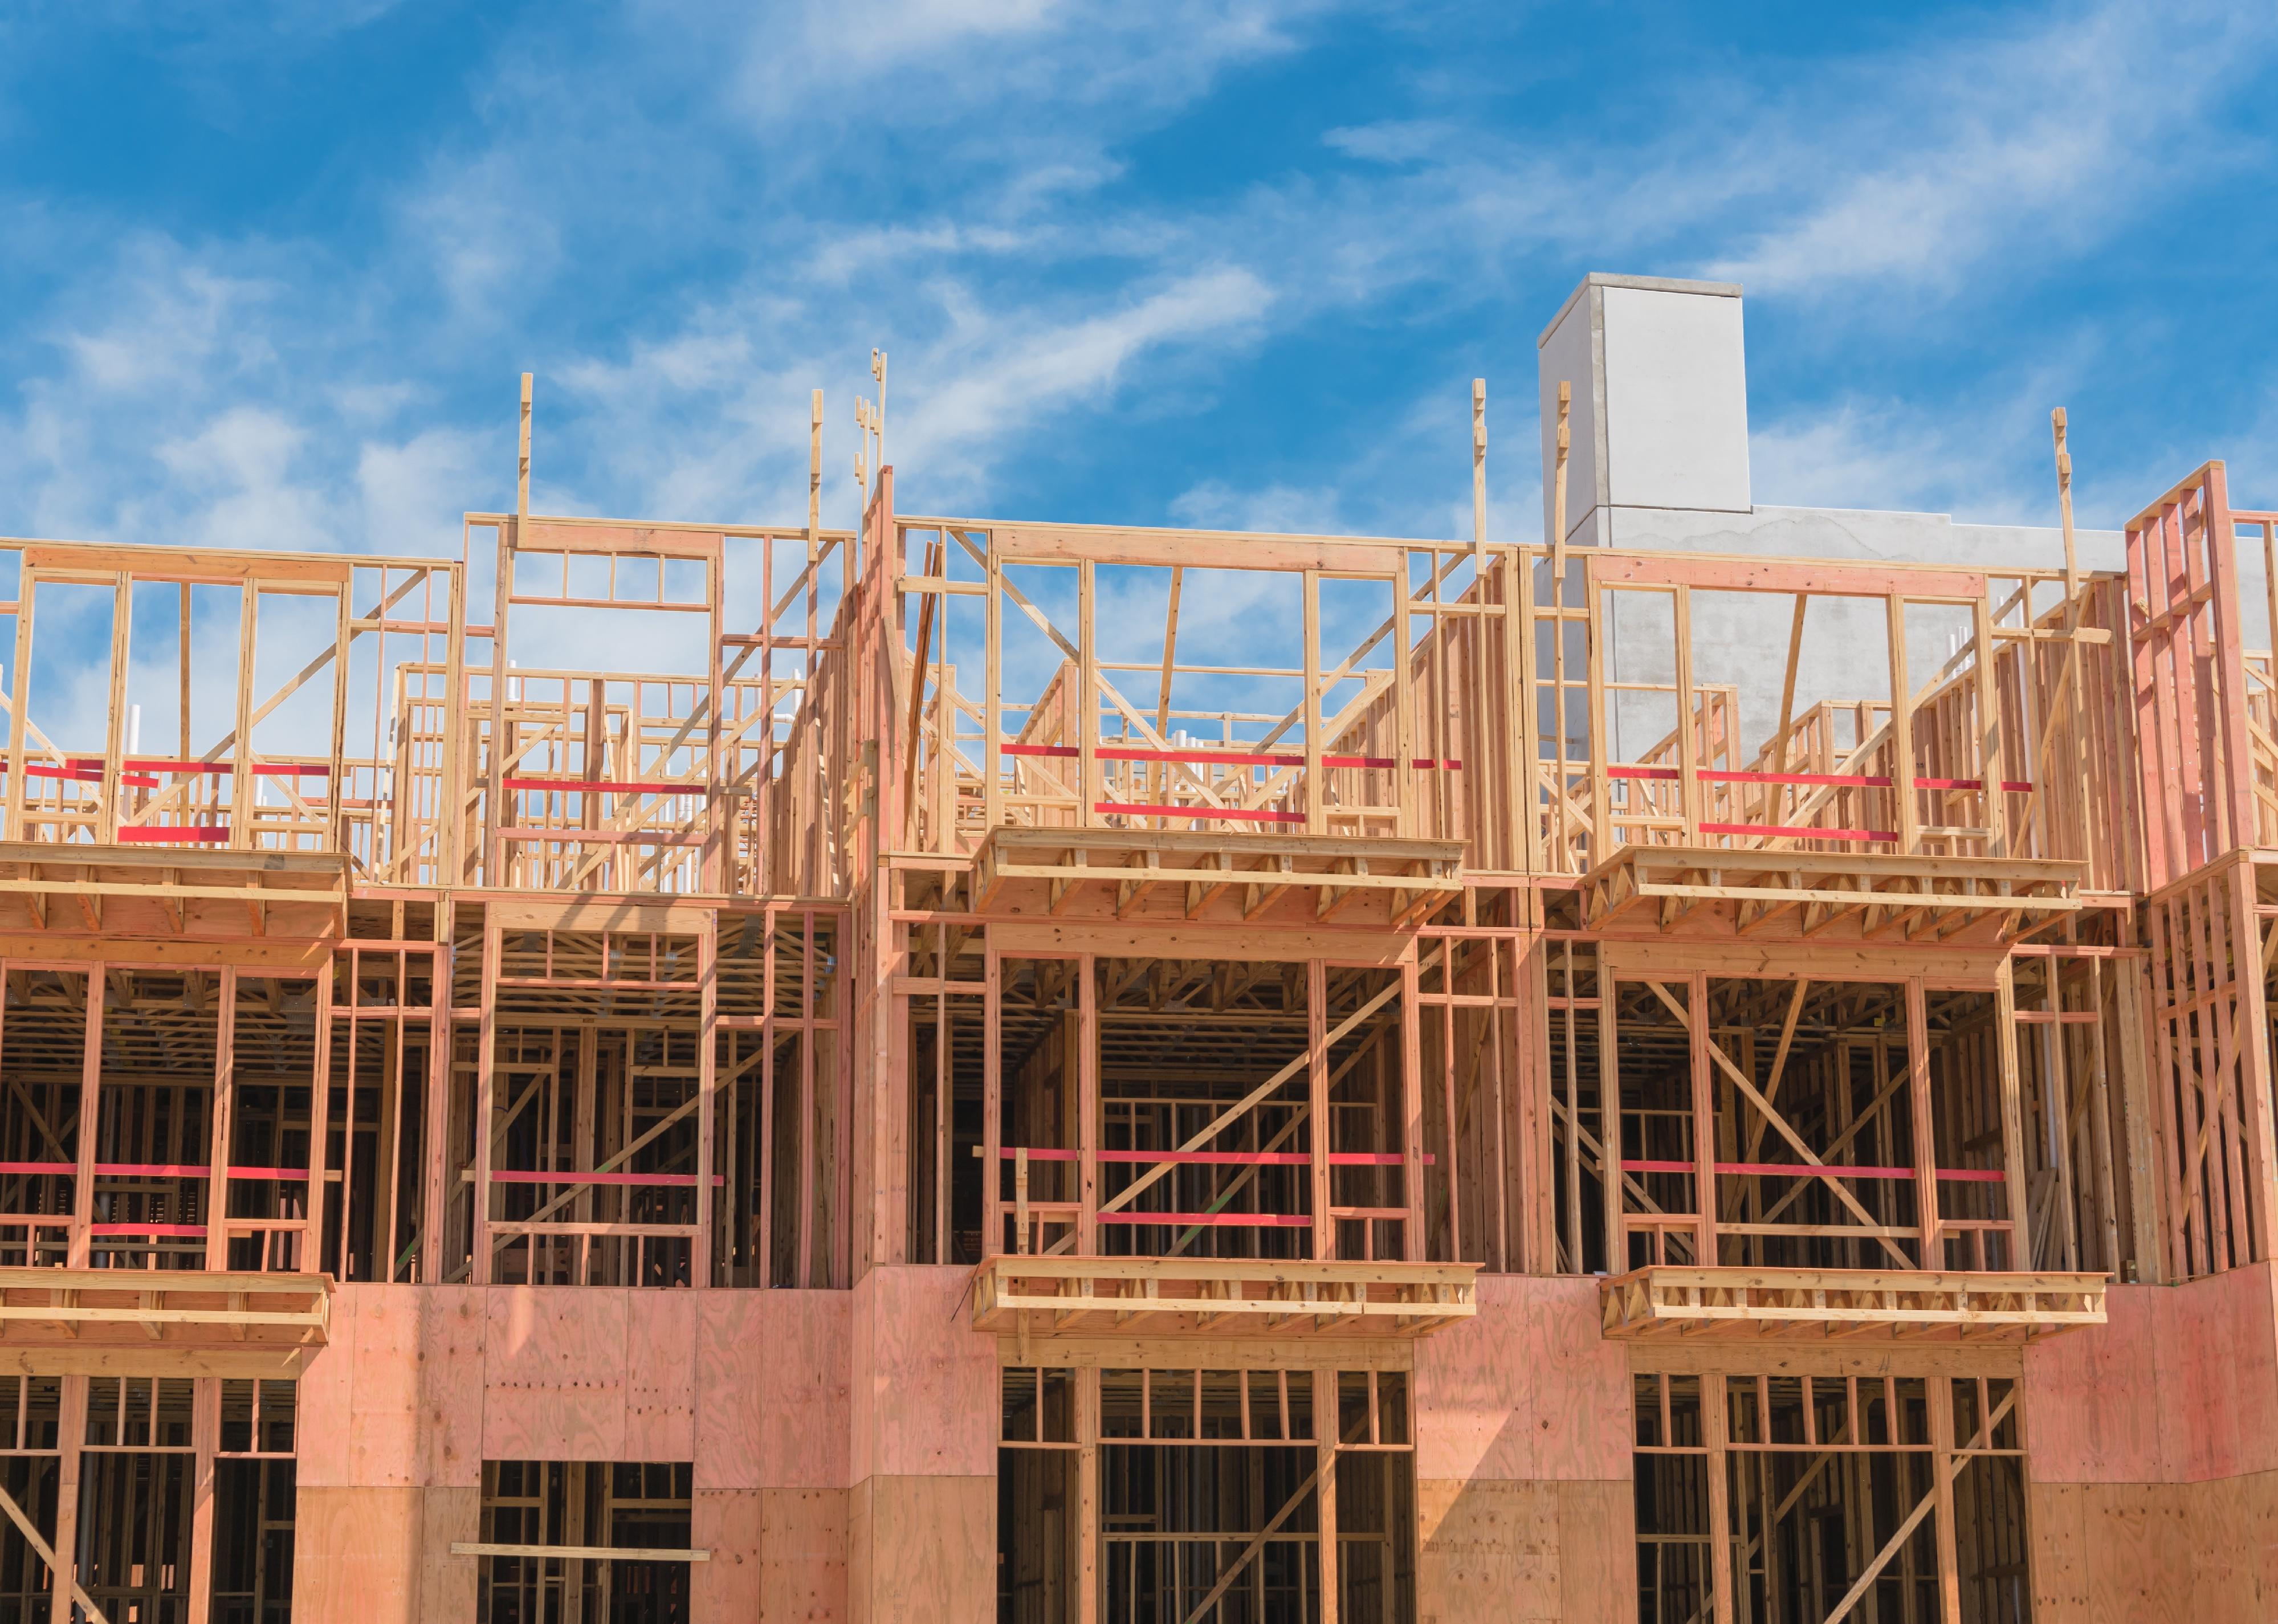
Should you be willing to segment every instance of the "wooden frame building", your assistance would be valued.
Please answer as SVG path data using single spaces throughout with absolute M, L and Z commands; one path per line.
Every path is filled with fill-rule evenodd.
M 2235 511 L 2211 463 L 2129 525 L 2124 570 L 1846 563 L 1509 543 L 1424 540 L 1021 524 L 901 512 L 871 413 L 861 529 L 597 521 L 530 512 L 528 378 L 516 512 L 471 515 L 454 560 L 0 540 L 15 574 L 0 877 L 0 1599 L 55 1620 L 1917 1620 L 2270 1616 L 2278 1400 L 2270 976 L 2278 959 L 2278 745 L 2270 656 L 2242 646 L 2236 547 L 2278 545 L 2278 516 Z

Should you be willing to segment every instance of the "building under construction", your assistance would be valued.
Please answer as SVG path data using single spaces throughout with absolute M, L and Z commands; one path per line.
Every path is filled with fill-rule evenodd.
M 1426 1624 L 1523 1620 L 1784 1624 L 2278 1616 L 2278 1182 L 2271 978 L 2278 963 L 2278 725 L 2267 625 L 2274 515 L 2236 508 L 2211 461 L 2111 532 L 2074 532 L 2060 416 L 2049 531 L 1754 504 L 1738 288 L 1593 276 L 1542 335 L 1543 538 L 1522 542 L 1486 522 L 1484 394 L 1474 388 L 1474 534 L 1448 540 L 1199 532 L 929 515 L 866 404 L 861 526 L 593 520 L 531 513 L 529 380 L 516 511 L 469 515 L 458 558 L 11 540 L 0 947 L 0 1624 L 610 1624 L 832 1619 L 1064 1624 Z

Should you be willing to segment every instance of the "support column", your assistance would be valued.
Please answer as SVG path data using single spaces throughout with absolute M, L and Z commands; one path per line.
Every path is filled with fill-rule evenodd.
M 471 1255 L 469 1278 L 476 1285 L 491 1285 L 493 1257 L 489 1224 L 495 1084 L 494 1069 L 496 983 L 501 945 L 501 929 L 495 920 L 486 916 L 483 936 L 477 1066 L 477 1095 L 473 1125 L 473 1208 L 470 1224 Z
M 216 1517 L 216 1453 L 218 1443 L 222 1383 L 219 1377 L 195 1378 L 193 1409 L 194 1479 L 188 1598 L 187 1624 L 209 1624 L 212 1583 L 212 1557 Z
M 1737 1624 L 1729 1496 L 1727 1444 L 1730 1437 L 1725 1377 L 1712 1374 L 1701 1376 L 1702 1430 L 1706 1444 L 1713 1617 L 1715 1624 Z
M 94 1170 L 99 1122 L 103 1014 L 106 985 L 106 966 L 100 962 L 88 965 L 86 1016 L 79 1116 L 73 1224 L 68 1245 L 68 1266 L 81 1269 L 90 1267 Z
M 88 1378 L 83 1375 L 61 1377 L 59 1430 L 59 1480 L 54 1547 L 57 1559 L 50 1572 L 50 1624 L 73 1624 L 81 1459 L 87 1424 Z

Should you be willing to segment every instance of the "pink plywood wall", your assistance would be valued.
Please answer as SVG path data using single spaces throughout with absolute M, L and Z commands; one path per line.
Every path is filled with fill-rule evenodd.
M 852 1294 L 845 1292 L 739 1292 L 347 1285 L 336 1288 L 329 1344 L 310 1358 L 301 1384 L 301 1533 L 296 1542 L 295 1615 L 308 1624 L 454 1624 L 474 1614 L 476 1562 L 448 1554 L 450 1542 L 478 1538 L 480 1467 L 485 1459 L 692 1460 L 694 1539 L 714 1555 L 694 1571 L 701 1618 L 829 1620 L 847 1617 Z M 956 1384 L 927 1379 L 903 1337 L 888 1338 L 913 1393 L 941 1393 Z M 939 1293 L 917 1292 L 929 1313 Z
M 2032 1475 L 2036 1483 L 2198 1483 L 2278 1469 L 2278 1265 L 2265 1262 L 2173 1287 L 2114 1285 L 2107 1295 L 2108 1324 L 2064 1335 L 2027 1349 L 2025 1357 L 2028 1437 Z
M 958 1267 L 889 1266 L 873 1269 L 857 1285 L 853 1295 L 854 1378 L 852 1482 L 870 1475 L 994 1477 L 996 1471 L 998 1352 L 994 1338 L 971 1329 L 970 1271 Z
M 1630 1379 L 1626 1350 L 1601 1337 L 1598 1283 L 1594 1279 L 1484 1275 L 1479 1276 L 1477 1317 L 1421 1340 L 1416 1353 L 1417 1475 L 1422 1480 L 1631 1480 Z
M 697 1292 L 695 1380 L 697 1384 L 695 1477 L 697 1489 L 845 1489 L 849 1477 L 852 1301 L 846 1292 Z

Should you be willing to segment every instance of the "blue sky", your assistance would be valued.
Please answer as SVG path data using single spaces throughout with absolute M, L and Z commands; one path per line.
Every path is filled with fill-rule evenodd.
M 889 441 L 906 510 L 1134 522 L 1467 534 L 1469 378 L 1489 379 L 1494 522 L 1520 539 L 1538 532 L 1534 337 L 1586 271 L 1724 277 L 1746 285 L 1757 500 L 1930 508 L 1979 519 L 2052 520 L 2047 408 L 2071 408 L 2084 523 L 2111 525 L 2206 456 L 2228 457 L 2237 499 L 2278 506 L 2273 8 L 1508 6 L 910 0 L 872 6 L 446 5 L 424 0 L 141 4 L 15 1 L 0 28 L 0 533 L 429 553 L 457 547 L 460 512 L 511 505 L 516 373 L 538 373 L 537 505 L 557 510 L 750 522 L 803 518 L 807 391 L 827 389 L 827 516 L 852 521 L 854 402 L 874 345 L 891 353 Z

